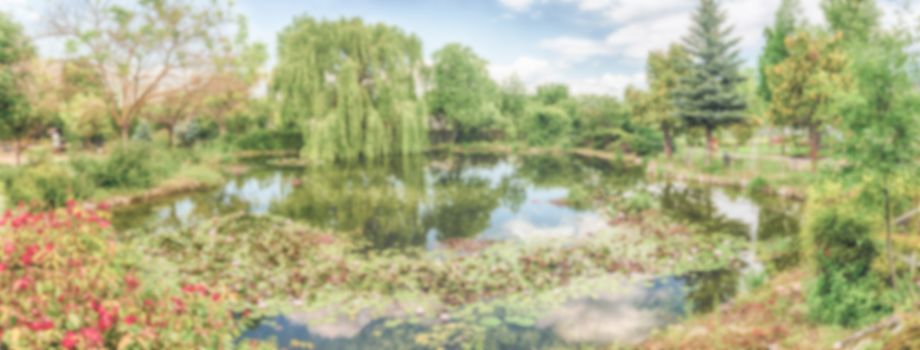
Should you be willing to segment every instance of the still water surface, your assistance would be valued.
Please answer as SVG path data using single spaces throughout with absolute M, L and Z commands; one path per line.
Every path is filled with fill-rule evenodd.
M 536 324 L 523 326 L 506 323 L 489 331 L 485 339 L 493 345 L 530 344 L 525 348 L 542 348 L 575 343 L 635 342 L 652 330 L 676 321 L 687 314 L 711 310 L 735 294 L 742 274 L 770 270 L 793 264 L 795 255 L 759 257 L 758 246 L 793 240 L 798 228 L 799 204 L 768 197 L 752 197 L 740 191 L 645 180 L 643 170 L 592 159 L 555 156 L 470 156 L 450 154 L 433 154 L 381 163 L 300 169 L 275 167 L 259 162 L 251 164 L 251 170 L 216 189 L 173 197 L 117 211 L 114 224 L 121 229 L 163 230 L 189 227 L 220 215 L 238 212 L 280 215 L 353 236 L 369 249 L 396 249 L 404 247 L 426 247 L 430 249 L 470 240 L 524 240 L 547 237 L 572 237 L 610 229 L 603 209 L 595 199 L 639 190 L 651 192 L 662 212 L 672 219 L 695 225 L 704 234 L 732 235 L 750 241 L 743 269 L 659 277 L 643 283 L 610 287 L 610 292 L 570 300 L 562 307 L 543 316 Z M 315 325 L 292 314 L 269 320 L 245 333 L 244 338 L 274 339 L 285 348 L 307 341 L 319 348 L 389 348 L 403 348 L 426 329 L 421 325 L 385 327 L 383 320 L 358 320 L 336 327 Z M 496 310 L 496 318 L 506 319 L 501 310 Z

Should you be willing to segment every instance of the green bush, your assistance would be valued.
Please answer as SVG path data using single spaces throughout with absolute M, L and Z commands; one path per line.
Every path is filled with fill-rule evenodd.
M 149 187 L 155 184 L 157 180 L 173 170 L 175 162 L 170 154 L 163 150 L 155 148 L 152 143 L 142 142 L 135 142 L 113 146 L 109 155 L 104 159 L 98 160 L 82 157 L 75 158 L 71 163 L 76 172 L 88 176 L 97 186 L 105 188 L 142 188 Z
M 872 262 L 878 254 L 871 237 L 871 223 L 859 212 L 838 204 L 811 210 L 806 235 L 811 241 L 813 258 L 817 268 L 818 276 L 809 293 L 809 313 L 816 321 L 850 327 L 860 325 L 873 321 L 891 309 L 880 301 L 880 283 L 877 276 L 872 272 Z
M 524 136 L 527 143 L 531 146 L 557 146 L 564 145 L 568 140 L 569 133 L 571 128 L 571 120 L 568 114 L 564 109 L 554 106 L 541 106 L 535 107 L 529 111 L 524 122 L 524 128 L 520 131 Z
M 747 189 L 748 193 L 756 195 L 757 194 L 761 194 L 765 192 L 769 189 L 769 184 L 767 180 L 761 176 L 757 176 L 748 184 Z
M 294 131 L 280 130 L 256 130 L 242 136 L 236 140 L 236 146 L 240 149 L 254 151 L 287 150 L 297 151 L 303 148 L 303 134 L 298 130 Z
M 641 156 L 651 156 L 662 152 L 664 148 L 664 140 L 662 135 L 658 132 L 649 128 L 635 128 L 629 136 L 629 137 L 624 140 L 630 151 Z
M 7 189 L 7 198 L 12 203 L 26 203 L 42 207 L 59 207 L 64 205 L 68 199 L 86 199 L 92 194 L 93 188 L 92 182 L 84 176 L 73 173 L 65 166 L 51 162 L 44 162 L 35 164 L 31 164 L 19 170 L 8 180 Z

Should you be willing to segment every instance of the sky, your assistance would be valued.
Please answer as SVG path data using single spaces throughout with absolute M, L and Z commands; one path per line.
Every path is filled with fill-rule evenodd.
M 640 86 L 645 84 L 645 59 L 649 51 L 664 49 L 680 40 L 688 32 L 691 14 L 698 2 L 694 0 L 237 0 L 237 9 L 249 18 L 252 38 L 264 42 L 274 55 L 276 37 L 295 17 L 304 15 L 321 18 L 361 17 L 370 22 L 380 22 L 395 25 L 420 37 L 427 55 L 449 43 L 457 42 L 469 46 L 489 62 L 489 70 L 496 80 L 503 81 L 515 74 L 530 87 L 552 82 L 568 84 L 573 92 L 618 95 L 630 84 Z M 753 67 L 763 43 L 763 29 L 770 25 L 781 0 L 721 0 L 737 36 L 741 38 L 740 49 L 746 66 Z M 39 34 L 44 0 L 0 0 L 0 11 L 10 12 L 35 35 Z M 908 20 L 919 24 L 920 0 L 877 0 L 884 13 L 883 23 L 890 25 Z M 819 0 L 803 0 L 802 16 L 816 26 L 823 23 Z

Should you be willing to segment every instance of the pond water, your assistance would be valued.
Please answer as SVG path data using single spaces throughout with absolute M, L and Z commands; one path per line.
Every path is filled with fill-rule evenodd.
M 702 234 L 730 235 L 750 241 L 743 268 L 654 278 L 640 283 L 628 282 L 591 295 L 570 298 L 564 305 L 548 311 L 532 324 L 514 324 L 501 308 L 494 311 L 496 319 L 502 320 L 501 327 L 490 328 L 484 341 L 501 348 L 503 344 L 527 344 L 521 348 L 547 348 L 561 344 L 631 342 L 653 330 L 695 312 L 707 312 L 735 295 L 744 274 L 782 268 L 795 263 L 795 249 L 786 249 L 797 242 L 799 204 L 770 197 L 750 196 L 742 191 L 645 180 L 643 169 L 600 160 L 566 156 L 503 156 L 432 154 L 375 164 L 354 164 L 332 167 L 297 169 L 272 166 L 264 161 L 250 164 L 250 170 L 216 189 L 168 198 L 116 211 L 113 223 L 120 229 L 166 230 L 188 227 L 221 215 L 239 212 L 279 215 L 352 236 L 363 248 L 376 250 L 421 247 L 431 249 L 468 242 L 578 236 L 609 229 L 609 223 L 595 199 L 640 190 L 649 191 L 665 216 L 696 226 Z M 380 348 L 407 348 L 417 336 L 431 330 L 423 325 L 386 326 L 386 319 L 357 319 L 337 325 L 313 325 L 308 318 L 288 315 L 266 321 L 247 332 L 243 338 L 274 339 L 283 347 L 294 348 L 306 341 L 321 349 Z M 781 246 L 783 254 L 771 254 L 768 246 Z

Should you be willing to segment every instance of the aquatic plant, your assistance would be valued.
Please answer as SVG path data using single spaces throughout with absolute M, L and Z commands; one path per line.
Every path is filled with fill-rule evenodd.
M 722 268 L 733 262 L 742 244 L 738 240 L 689 235 L 674 235 L 667 225 L 646 228 L 643 236 L 629 230 L 606 233 L 562 242 L 555 240 L 526 243 L 496 243 L 475 252 L 409 250 L 373 252 L 363 252 L 358 245 L 341 235 L 322 232 L 284 219 L 235 214 L 183 232 L 139 236 L 131 240 L 157 259 L 151 263 L 177 270 L 187 283 L 224 284 L 230 286 L 242 297 L 239 308 L 263 306 L 261 312 L 272 314 L 271 306 L 282 306 L 289 310 L 293 306 L 328 305 L 331 300 L 377 300 L 409 295 L 414 300 L 432 299 L 447 305 L 458 305 L 518 293 L 544 290 L 566 285 L 575 278 L 632 273 L 665 274 Z

